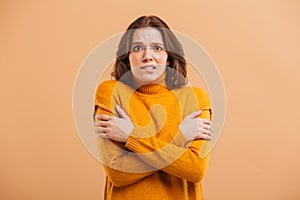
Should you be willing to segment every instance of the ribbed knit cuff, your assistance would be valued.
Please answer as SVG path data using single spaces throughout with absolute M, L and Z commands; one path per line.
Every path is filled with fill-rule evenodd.
M 146 140 L 150 138 L 145 136 L 147 133 L 147 131 L 142 128 L 134 128 L 129 136 L 127 141 L 125 145 L 125 147 L 134 152 L 139 153 L 143 153 L 147 152 L 147 149 L 141 145 L 141 140 Z M 148 133 L 149 135 L 149 132 Z
M 172 132 L 174 136 L 175 134 L 175 136 L 172 142 L 174 144 L 181 147 L 185 147 L 187 142 L 187 138 L 184 136 L 179 128 L 176 127 L 169 130 L 169 131 L 172 135 Z
M 142 147 L 144 146 L 140 144 L 145 142 L 151 144 L 151 138 L 156 136 L 154 135 L 152 135 L 148 137 L 145 137 L 146 134 L 145 131 L 147 132 L 146 130 L 139 128 L 134 128 L 129 137 L 125 145 L 125 147 L 134 152 L 140 153 L 144 153 L 149 152 L 149 149 L 146 147 Z M 171 135 L 175 135 L 175 136 L 172 141 L 169 141 L 173 144 L 180 147 L 184 147 L 188 146 L 189 142 L 188 143 L 187 139 L 182 133 L 179 128 L 175 127 L 176 128 L 169 129 L 169 131 L 168 131 Z
M 125 147 L 134 152 L 139 153 L 143 153 L 139 151 L 142 149 L 140 147 L 139 148 L 140 144 L 136 137 L 130 136 L 129 136 L 127 141 L 125 145 Z

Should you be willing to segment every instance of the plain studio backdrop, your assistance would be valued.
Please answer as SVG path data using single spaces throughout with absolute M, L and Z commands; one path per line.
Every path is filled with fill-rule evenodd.
M 300 130 L 299 126 L 300 120 L 300 75 L 300 38 L 300 2 L 295 0 L 284 1 L 274 0 L 226 0 L 211 1 L 199 0 L 177 1 L 116 1 L 73 1 L 69 0 L 37 1 L 11 1 L 5 0 L 0 2 L 0 26 L 1 30 L 0 49 L 1 124 L 0 129 L 0 200 L 40 200 L 67 199 L 80 200 L 84 199 L 98 200 L 103 198 L 105 175 L 101 165 L 84 147 L 77 133 L 73 118 L 72 107 L 72 94 L 77 72 L 85 58 L 93 48 L 110 37 L 123 31 L 133 20 L 142 15 L 155 14 L 167 22 L 172 29 L 188 35 L 203 46 L 217 65 L 224 82 L 227 99 L 227 114 L 222 134 L 213 150 L 209 168 L 204 180 L 204 197 L 208 200 L 247 200 L 258 199 L 265 200 L 300 199 L 299 185 L 300 181 Z

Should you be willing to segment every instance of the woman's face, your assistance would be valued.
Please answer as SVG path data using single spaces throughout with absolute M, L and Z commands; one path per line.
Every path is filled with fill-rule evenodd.
M 146 83 L 150 83 L 157 80 L 162 76 L 165 71 L 167 65 L 169 64 L 167 60 L 168 56 L 167 52 L 165 50 L 161 33 L 157 29 L 150 27 L 142 28 L 135 30 L 132 37 L 132 41 L 131 50 L 129 54 L 129 61 L 132 72 L 135 78 L 142 82 Z

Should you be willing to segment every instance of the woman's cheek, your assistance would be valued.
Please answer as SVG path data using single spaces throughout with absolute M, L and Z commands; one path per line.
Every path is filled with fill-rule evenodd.
M 142 61 L 143 57 L 142 59 L 142 56 L 139 56 L 135 55 L 137 56 L 132 56 L 131 59 L 129 59 L 131 66 L 138 66 L 142 65 L 143 62 Z

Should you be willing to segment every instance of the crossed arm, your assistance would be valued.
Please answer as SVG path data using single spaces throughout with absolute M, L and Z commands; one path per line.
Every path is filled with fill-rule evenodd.
M 137 182 L 146 177 L 160 170 L 186 180 L 193 182 L 197 182 L 201 180 L 206 170 L 208 162 L 209 155 L 200 159 L 199 154 L 202 148 L 206 148 L 209 143 L 208 141 L 211 137 L 210 114 L 210 110 L 205 110 L 193 113 L 186 117 L 179 126 L 167 131 L 178 136 L 170 143 L 166 142 L 154 136 L 147 138 L 138 137 L 143 134 L 144 129 L 134 127 L 130 119 L 122 109 L 118 108 L 117 111 L 120 117 L 114 117 L 111 111 L 101 107 L 97 107 L 96 111 L 95 130 L 99 135 L 98 145 L 101 158 L 104 163 L 104 167 L 109 178 L 115 186 L 123 186 Z

